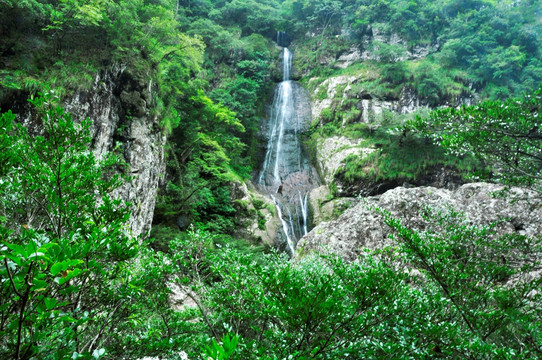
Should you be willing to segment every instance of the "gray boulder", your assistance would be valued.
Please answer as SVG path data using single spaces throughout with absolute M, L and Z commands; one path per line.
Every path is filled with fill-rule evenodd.
M 443 209 L 450 207 L 465 214 L 466 220 L 473 224 L 486 225 L 501 220 L 495 229 L 499 233 L 516 233 L 532 237 L 542 237 L 542 199 L 539 193 L 521 188 L 512 188 L 506 192 L 507 196 L 499 196 L 499 192 L 505 189 L 499 185 L 483 183 L 470 183 L 462 186 L 456 190 L 450 190 L 431 187 L 406 188 L 398 187 L 378 196 L 363 198 L 360 203 L 347 210 L 336 220 L 322 223 L 317 226 L 298 243 L 296 251 L 298 257 L 314 251 L 335 253 L 348 260 L 353 260 L 366 249 L 379 250 L 392 243 L 388 236 L 392 231 L 384 222 L 383 217 L 373 209 L 377 207 L 390 212 L 392 216 L 402 220 L 403 224 L 414 229 L 423 230 L 427 224 L 420 211 L 428 206 L 435 209 Z

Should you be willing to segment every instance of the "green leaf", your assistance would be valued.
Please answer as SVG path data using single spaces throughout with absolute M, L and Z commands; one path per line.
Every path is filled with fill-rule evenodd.
M 37 255 L 31 256 L 38 251 L 38 247 L 35 241 L 33 239 L 31 240 L 30 240 L 25 249 L 26 255 L 25 257 L 30 258 L 30 257 L 34 257 Z
M 10 254 L 6 254 L 6 257 L 10 259 L 14 263 L 18 265 L 19 267 L 22 266 L 23 262 L 23 259 L 19 256 L 14 255 Z
M 66 260 L 59 263 L 55 263 L 51 268 L 51 275 L 56 276 L 61 272 L 62 272 L 72 267 L 82 264 L 84 262 L 81 260 L 75 259 L 73 260 Z
M 47 282 L 43 280 L 40 280 L 34 279 L 33 284 L 32 290 L 35 291 L 41 291 L 47 288 L 48 286 Z
M 99 349 L 94 350 L 93 354 L 92 355 L 95 359 L 99 359 L 101 357 L 105 354 L 105 349 L 103 348 Z
M 82 270 L 78 268 L 73 269 L 75 270 L 69 271 L 68 271 L 66 276 L 59 278 L 55 278 L 55 281 L 60 285 L 64 284 L 65 283 L 74 278 L 82 273 Z
M 38 251 L 31 253 L 28 257 L 28 259 L 36 258 L 40 257 L 44 257 L 45 255 L 44 253 L 40 252 L 36 252 Z
M 58 275 L 63 269 L 63 262 L 59 263 L 55 263 L 51 268 L 51 274 L 54 276 Z
M 57 304 L 57 299 L 53 298 L 46 298 L 45 297 L 44 302 L 46 306 L 47 310 L 52 310 Z
M 14 254 L 16 254 L 21 256 L 24 258 L 28 257 L 24 247 L 19 245 L 13 244 L 5 243 L 5 247 L 6 246 L 14 252 Z

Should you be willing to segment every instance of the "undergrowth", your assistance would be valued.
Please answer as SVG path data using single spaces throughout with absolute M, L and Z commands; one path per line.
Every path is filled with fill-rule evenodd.
M 397 131 L 397 125 L 403 122 L 405 117 L 390 112 L 384 115 L 379 124 L 356 123 L 341 127 L 343 113 L 337 111 L 333 120 L 322 125 L 314 124 L 306 140 L 310 153 L 314 156 L 322 139 L 334 136 L 342 136 L 352 139 L 360 139 L 359 148 L 375 149 L 369 153 L 348 155 L 335 175 L 335 179 L 339 179 L 343 184 L 348 186 L 360 181 L 378 181 L 415 182 L 432 173 L 438 168 L 447 168 L 455 171 L 463 180 L 468 180 L 470 174 L 480 178 L 487 178 L 489 175 L 488 171 L 481 162 L 472 156 L 457 157 L 446 154 L 443 148 L 431 143 L 429 139 Z M 419 112 L 427 111 L 423 109 Z
M 473 157 L 453 157 L 445 154 L 443 149 L 422 139 L 411 137 L 400 138 L 403 136 L 391 135 L 387 137 L 380 136 L 382 131 L 376 131 L 367 142 L 376 150 L 364 156 L 352 154 L 344 160 L 344 166 L 339 169 L 336 176 L 347 184 L 351 184 L 360 180 L 383 181 L 416 181 L 432 172 L 438 167 L 451 168 L 455 170 L 466 179 L 467 173 L 475 172 L 483 166 Z

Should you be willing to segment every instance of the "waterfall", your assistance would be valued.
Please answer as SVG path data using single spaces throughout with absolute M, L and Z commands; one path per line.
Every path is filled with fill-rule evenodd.
M 292 64 L 292 56 L 289 50 L 285 47 L 283 51 L 283 82 L 287 83 L 290 79 L 290 72 Z
M 297 241 L 310 230 L 310 220 L 308 202 L 309 192 L 318 185 L 318 178 L 315 169 L 311 166 L 307 157 L 304 152 L 299 137 L 308 127 L 310 123 L 310 104 L 305 91 L 299 84 L 291 80 L 292 54 L 287 47 L 284 47 L 281 55 L 283 66 L 283 81 L 277 85 L 267 124 L 267 146 L 264 161 L 257 180 L 258 187 L 272 199 L 275 205 L 282 227 L 281 241 L 287 251 L 293 256 Z M 285 34 L 278 32 L 277 37 L 277 45 L 283 44 Z
M 288 39 L 287 34 L 283 31 L 277 31 L 277 38 L 276 42 L 278 46 L 287 47 L 288 45 Z

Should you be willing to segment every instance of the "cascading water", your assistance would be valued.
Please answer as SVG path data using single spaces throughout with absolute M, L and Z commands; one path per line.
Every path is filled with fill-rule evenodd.
M 310 164 L 302 148 L 299 136 L 303 131 L 307 130 L 310 123 L 310 104 L 306 93 L 302 87 L 294 81 L 290 80 L 292 64 L 292 55 L 286 46 L 282 51 L 283 70 L 283 81 L 277 85 L 271 109 L 267 132 L 267 138 L 268 142 L 264 162 L 257 181 L 259 188 L 270 196 L 276 206 L 282 227 L 283 242 L 286 246 L 287 251 L 293 256 L 297 242 L 310 228 L 308 201 L 309 192 L 318 185 L 318 177 L 316 171 Z M 280 46 L 285 34 L 277 33 L 277 42 Z

